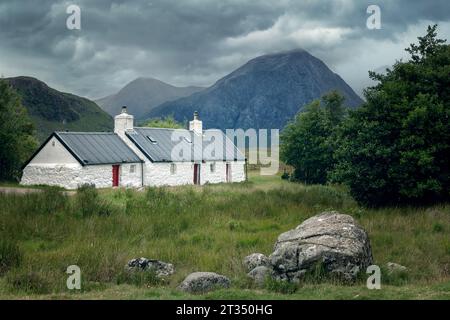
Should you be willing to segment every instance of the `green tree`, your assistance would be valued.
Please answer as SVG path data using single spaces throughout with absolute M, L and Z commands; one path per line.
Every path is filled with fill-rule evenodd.
M 307 183 L 317 183 L 321 184 L 326 183 L 328 172 L 333 168 L 334 162 L 333 156 L 335 131 L 337 127 L 341 122 L 345 114 L 345 109 L 343 106 L 344 98 L 338 92 L 334 91 L 323 96 L 321 100 L 314 101 L 304 108 L 305 110 L 296 115 L 295 119 L 286 126 L 283 131 L 281 137 L 281 158 L 287 164 L 293 166 L 294 170 L 293 179 Z
M 170 128 L 179 129 L 184 128 L 183 125 L 176 121 L 173 116 L 169 115 L 163 118 L 153 118 L 149 120 L 143 125 L 144 127 L 165 128 Z
M 427 34 L 419 39 L 418 44 L 412 44 L 406 51 L 410 53 L 411 59 L 405 62 L 399 61 L 383 75 L 370 72 L 370 77 L 379 84 L 365 90 L 366 104 L 350 114 L 340 130 L 335 157 L 337 164 L 331 176 L 332 180 L 348 184 L 355 199 L 361 203 L 370 206 L 381 206 L 393 204 L 406 204 L 425 203 L 450 199 L 450 175 L 449 171 L 450 137 L 450 46 L 445 44 L 445 40 L 437 39 L 437 25 L 428 27 Z
M 37 147 L 37 141 L 34 136 L 33 125 L 28 116 L 25 108 L 22 106 L 19 95 L 15 92 L 5 80 L 0 79 L 0 180 L 11 180 L 20 178 L 21 167 Z

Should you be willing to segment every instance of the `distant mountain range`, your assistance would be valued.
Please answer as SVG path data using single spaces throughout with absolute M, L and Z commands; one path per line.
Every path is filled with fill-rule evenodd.
M 176 120 L 183 122 L 191 119 L 194 111 L 198 110 L 205 127 L 222 129 L 233 128 L 269 128 L 275 128 L 282 129 L 289 120 L 307 104 L 332 90 L 337 90 L 343 94 L 346 99 L 346 105 L 353 108 L 358 106 L 364 102 L 341 77 L 330 70 L 322 61 L 302 49 L 286 52 L 261 56 L 251 60 L 244 65 L 218 81 L 212 86 L 189 96 L 165 103 L 151 109 L 144 117 L 149 118 L 173 115 Z
M 210 88 L 190 87 L 176 87 L 152 78 L 138 78 L 127 85 L 117 93 L 97 101 L 103 110 L 94 101 L 71 94 L 60 92 L 47 86 L 43 81 L 29 77 L 5 78 L 17 90 L 37 129 L 38 140 L 42 141 L 52 132 L 58 130 L 83 131 L 113 131 L 113 120 L 111 116 L 119 113 L 121 106 L 126 105 L 137 120 L 173 115 L 176 120 L 185 123 L 192 118 L 193 112 L 198 110 L 205 128 L 217 128 L 221 129 L 234 128 L 275 128 L 282 129 L 289 120 L 307 104 L 313 100 L 332 90 L 338 90 L 343 94 L 349 107 L 356 107 L 364 102 L 338 75 L 334 73 L 320 60 L 303 50 L 297 50 L 288 52 L 261 56 L 251 60 L 244 65 L 218 81 Z
M 47 86 L 44 82 L 34 78 L 21 76 L 21 77 L 8 78 L 4 79 L 18 92 L 21 97 L 22 103 L 26 108 L 37 130 L 37 137 L 41 142 L 49 136 L 54 131 L 62 130 L 79 131 L 109 131 L 113 130 L 113 118 L 92 101 L 72 94 L 60 92 Z
M 120 108 L 125 105 L 127 106 L 130 113 L 134 115 L 137 119 L 141 119 L 150 111 L 155 107 L 165 102 L 188 96 L 205 88 L 199 87 L 179 87 L 173 86 L 156 79 L 150 78 L 138 78 L 128 84 L 117 93 L 97 100 L 96 103 L 104 110 L 113 116 L 120 112 Z

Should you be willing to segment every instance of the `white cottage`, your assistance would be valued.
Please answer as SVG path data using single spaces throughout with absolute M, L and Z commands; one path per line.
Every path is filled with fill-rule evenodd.
M 115 117 L 114 132 L 54 132 L 32 156 L 24 168 L 21 185 L 53 185 L 75 190 L 80 185 L 88 183 L 100 188 L 122 186 L 130 187 L 197 184 L 231 182 L 240 182 L 246 180 L 246 158 L 221 130 L 204 130 L 196 112 L 189 124 L 189 130 L 158 128 L 134 127 L 134 117 L 127 113 L 126 107 L 122 107 L 122 113 Z

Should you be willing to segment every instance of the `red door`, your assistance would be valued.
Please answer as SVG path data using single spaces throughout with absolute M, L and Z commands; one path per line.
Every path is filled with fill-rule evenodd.
M 119 165 L 113 165 L 112 168 L 112 185 L 113 187 L 117 187 L 119 184 Z
M 200 169 L 199 164 L 194 164 L 194 174 L 193 181 L 195 185 L 200 184 Z

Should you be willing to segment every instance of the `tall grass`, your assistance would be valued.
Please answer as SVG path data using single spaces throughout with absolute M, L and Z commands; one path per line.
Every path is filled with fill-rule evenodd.
M 397 208 L 374 210 L 359 208 L 343 188 L 332 186 L 304 186 L 283 181 L 278 177 L 254 177 L 249 183 L 198 187 L 152 188 L 141 191 L 120 189 L 99 191 L 87 186 L 72 197 L 52 188 L 42 192 L 22 195 L 0 194 L 0 234 L 9 244 L 3 249 L 10 260 L 19 261 L 10 263 L 0 277 L 0 286 L 4 282 L 3 294 L 19 294 L 66 293 L 67 266 L 74 264 L 81 268 L 83 292 L 87 292 L 106 289 L 116 284 L 128 284 L 135 287 L 175 288 L 188 273 L 196 271 L 212 271 L 227 275 L 232 279 L 234 287 L 245 289 L 249 286 L 242 263 L 243 257 L 254 252 L 271 253 L 278 234 L 295 227 L 307 218 L 325 210 L 336 210 L 352 215 L 368 230 L 376 263 L 382 265 L 389 261 L 400 263 L 409 268 L 407 279 L 391 277 L 390 283 L 400 286 L 435 282 L 450 278 L 450 239 L 447 234 L 450 229 L 450 206 L 443 205 L 427 208 Z M 127 276 L 123 271 L 128 260 L 137 257 L 154 258 L 173 263 L 177 272 L 163 284 L 148 275 Z M 289 286 L 271 283 L 271 291 L 290 293 L 296 291 Z

